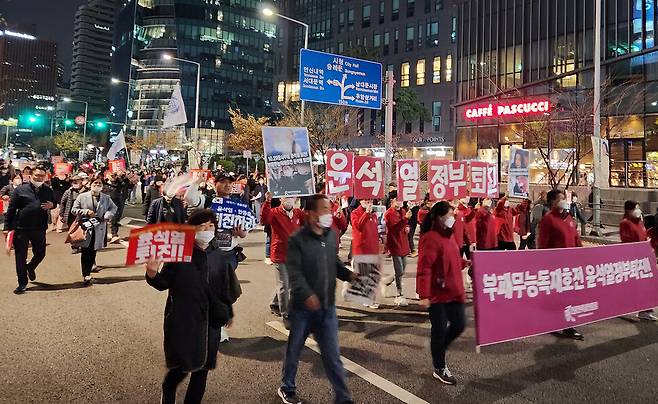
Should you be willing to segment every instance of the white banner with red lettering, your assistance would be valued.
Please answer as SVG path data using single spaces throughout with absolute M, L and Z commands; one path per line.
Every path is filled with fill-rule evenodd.
M 353 167 L 354 153 L 340 150 L 329 150 L 326 154 L 326 164 L 327 168 L 326 175 L 326 194 L 334 196 L 353 196 Z
M 409 160 L 397 160 L 398 196 L 398 200 L 404 202 L 416 202 L 421 200 L 420 183 L 420 160 L 407 159 Z
M 473 161 L 470 164 L 470 196 L 482 198 L 498 196 L 498 179 L 497 164 L 483 162 Z
M 430 199 L 434 201 L 441 200 L 450 200 L 465 197 L 468 193 L 469 189 L 468 174 L 468 163 L 464 161 L 430 160 L 428 163 L 428 171 L 429 191 Z

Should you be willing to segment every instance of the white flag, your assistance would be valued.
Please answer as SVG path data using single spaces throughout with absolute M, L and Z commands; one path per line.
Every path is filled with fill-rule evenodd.
M 166 111 L 163 124 L 163 128 L 169 128 L 178 125 L 184 124 L 188 122 L 185 110 L 185 108 L 181 92 L 180 84 L 176 84 Z
M 121 130 L 116 138 L 114 142 L 108 150 L 107 157 L 109 160 L 113 160 L 116 158 L 116 154 L 121 150 L 123 149 L 127 149 L 127 148 L 124 135 L 123 130 Z

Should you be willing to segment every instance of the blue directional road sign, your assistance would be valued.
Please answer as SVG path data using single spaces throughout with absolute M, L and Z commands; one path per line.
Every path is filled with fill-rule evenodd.
M 316 51 L 302 48 L 300 54 L 300 100 L 322 103 L 373 109 L 381 109 L 382 103 L 382 65 L 379 63 Z

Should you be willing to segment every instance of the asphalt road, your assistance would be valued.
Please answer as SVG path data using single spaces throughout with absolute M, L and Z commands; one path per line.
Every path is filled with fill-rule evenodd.
M 125 247 L 120 244 L 113 245 L 98 254 L 99 273 L 95 274 L 96 283 L 88 288 L 81 288 L 79 255 L 72 256 L 62 234 L 48 233 L 48 255 L 37 271 L 38 281 L 31 283 L 25 295 L 17 296 L 11 292 L 16 285 L 13 257 L 0 256 L 0 403 L 46 402 L 89 403 L 159 403 L 160 382 L 165 371 L 162 347 L 162 315 L 166 293 L 157 292 L 145 283 L 142 268 L 123 266 Z M 378 311 L 348 304 L 338 299 L 342 356 L 381 377 L 377 386 L 350 372 L 348 382 L 357 403 L 398 403 L 399 399 L 383 390 L 381 386 L 396 386 L 417 397 L 419 402 L 439 403 L 614 402 L 653 403 L 657 402 L 658 325 L 627 318 L 610 320 L 579 328 L 587 338 L 580 342 L 546 335 L 485 348 L 476 354 L 472 307 L 468 307 L 468 328 L 448 352 L 448 364 L 460 383 L 454 387 L 443 386 L 431 378 L 428 317 L 413 303 L 403 310 L 393 307 L 391 298 Z M 244 293 L 235 307 L 236 316 L 230 341 L 221 345 L 217 369 L 209 375 L 205 403 L 277 403 L 276 390 L 279 384 L 285 337 L 281 332 L 266 324 L 276 320 L 267 307 L 275 284 L 273 268 L 263 264 L 264 234 L 254 231 L 243 244 L 248 259 L 237 269 Z M 303 354 L 298 375 L 299 394 L 311 403 L 331 403 L 332 394 L 317 353 L 307 348 Z M 410 259 L 404 288 L 408 297 L 414 297 L 416 259 Z M 126 216 L 139 217 L 138 209 L 127 209 Z M 125 236 L 129 228 L 125 227 L 121 231 Z M 389 259 L 386 267 L 393 269 Z

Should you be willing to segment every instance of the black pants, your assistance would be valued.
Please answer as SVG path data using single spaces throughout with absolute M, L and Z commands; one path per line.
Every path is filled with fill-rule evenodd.
M 82 273 L 83 277 L 90 275 L 92 268 L 95 263 L 96 255 L 96 250 L 94 246 L 95 242 L 95 232 L 93 228 L 91 231 L 91 240 L 89 246 L 81 248 L 81 265 Z
M 535 249 L 535 243 L 534 236 L 535 235 L 531 234 L 525 239 L 521 238 L 519 248 L 519 250 L 528 249 Z
M 508 242 L 500 240 L 499 239 L 498 250 L 516 250 L 516 246 L 515 242 L 511 241 L 512 242 Z
M 111 232 L 112 236 L 118 235 L 119 223 L 122 218 L 125 205 L 125 200 L 122 200 L 118 201 L 113 201 L 117 207 L 117 211 L 115 215 L 113 217 L 111 221 Z
M 191 373 L 191 377 L 185 397 L 184 402 L 186 404 L 193 404 L 200 403 L 205 392 L 208 370 L 203 369 Z M 170 369 L 166 375 L 162 384 L 162 404 L 171 404 L 175 403 L 176 397 L 176 391 L 179 384 L 184 380 L 188 373 L 176 368 Z
M 464 304 L 459 302 L 432 304 L 429 309 L 429 315 L 431 323 L 431 350 L 434 369 L 438 371 L 446 367 L 445 358 L 445 354 L 448 347 L 465 329 L 465 313 Z
M 15 254 L 16 271 L 19 286 L 26 286 L 28 283 L 28 270 L 34 270 L 45 257 L 46 251 L 46 230 L 16 230 L 14 234 L 13 243 Z M 31 260 L 27 262 L 28 249 L 29 243 L 31 243 L 33 256 Z
M 461 256 L 464 256 L 467 257 L 465 258 L 470 260 L 471 258 L 471 256 L 470 245 L 466 244 L 467 245 L 463 245 L 460 250 Z
M 415 247 L 414 238 L 417 226 L 418 225 L 411 225 L 409 229 L 408 238 L 410 249 L 412 252 L 415 251 Z

